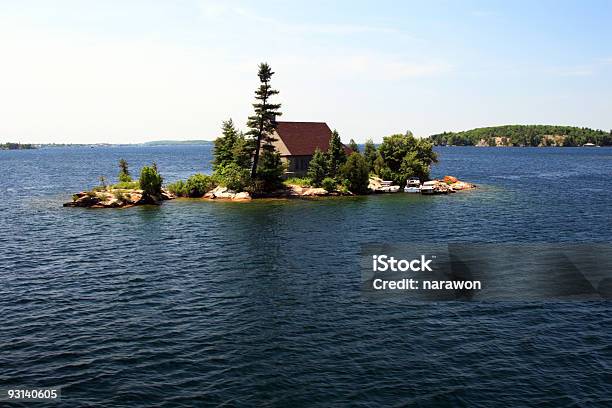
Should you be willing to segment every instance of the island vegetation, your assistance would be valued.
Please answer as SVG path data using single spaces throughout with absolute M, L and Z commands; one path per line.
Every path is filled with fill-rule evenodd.
M 406 184 L 408 178 L 418 178 L 423 181 L 429 178 L 430 166 L 438 160 L 431 141 L 416 138 L 409 132 L 387 136 L 377 148 L 371 139 L 366 142 L 362 153 L 352 139 L 347 148 L 342 144 L 338 131 L 333 130 L 328 148 L 324 151 L 316 150 L 310 161 L 305 177 L 285 179 L 285 165 L 273 143 L 276 117 L 281 115 L 281 104 L 271 101 L 279 92 L 271 87 L 271 80 L 274 73 L 268 64 L 262 63 L 259 67 L 258 75 L 260 83 L 255 92 L 255 101 L 252 114 L 248 119 L 246 132 L 239 130 L 231 119 L 222 123 L 221 136 L 214 141 L 212 168 L 212 174 L 195 174 L 184 180 L 178 180 L 163 187 L 163 180 L 156 165 L 142 167 L 138 181 L 132 180 L 127 162 L 122 159 L 119 163 L 118 183 L 110 185 L 101 176 L 100 184 L 91 191 L 78 193 L 67 206 L 117 207 L 144 204 L 155 204 L 173 197 L 250 199 L 260 197 L 283 197 L 331 195 L 358 195 L 371 193 L 371 179 L 391 181 L 399 186 Z
M 417 177 L 423 180 L 428 179 L 431 164 L 438 161 L 430 141 L 417 139 L 409 132 L 386 137 L 378 148 L 368 139 L 362 154 L 354 140 L 349 141 L 349 154 L 342 144 L 339 133 L 334 129 L 327 151 L 316 150 L 310 161 L 306 177 L 284 179 L 285 168 L 279 153 L 273 145 L 274 121 L 280 114 L 281 103 L 271 103 L 271 98 L 279 93 L 271 85 L 272 71 L 269 64 L 260 64 L 258 75 L 261 83 L 255 92 L 254 114 L 248 118 L 246 133 L 238 130 L 231 118 L 222 124 L 222 134 L 214 143 L 213 175 L 196 174 L 184 181 L 178 181 L 167 186 L 170 192 L 179 196 L 192 197 L 203 197 L 212 188 L 221 187 L 237 192 L 246 192 L 252 196 L 291 195 L 292 186 L 319 188 L 329 193 L 342 194 L 367 194 L 370 176 L 379 177 L 401 185 L 410 177 Z
M 129 170 L 129 166 L 127 160 L 121 159 L 119 163 L 118 182 L 114 184 L 109 184 L 104 176 L 99 177 L 99 184 L 89 191 L 73 194 L 72 201 L 64 204 L 65 207 L 93 207 L 108 208 L 127 207 L 136 205 L 153 204 L 159 204 L 161 201 L 175 198 L 162 187 L 163 179 L 159 172 L 155 162 L 150 166 L 142 166 L 138 180 L 133 180 Z
M 8 143 L 1 143 L 0 146 L 0 150 L 25 150 L 36 149 L 36 146 L 32 144 L 26 144 L 10 142 L 6 142 Z
M 435 145 L 450 146 L 521 146 L 544 147 L 554 146 L 575 147 L 591 144 L 601 146 L 612 146 L 612 129 L 608 132 L 601 130 L 596 130 L 584 127 L 541 125 L 504 125 L 506 126 L 486 127 L 459 132 L 446 132 L 429 136 L 429 140 Z

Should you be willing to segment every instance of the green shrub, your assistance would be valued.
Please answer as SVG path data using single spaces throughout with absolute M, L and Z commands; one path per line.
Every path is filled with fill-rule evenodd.
M 179 180 L 175 182 L 169 184 L 165 187 L 169 190 L 168 191 L 177 196 L 182 197 L 188 197 L 187 184 L 184 180 Z
M 242 191 L 250 184 L 250 174 L 249 169 L 241 167 L 234 162 L 218 167 L 213 177 L 217 184 L 226 187 L 231 190 L 236 191 Z
M 322 181 L 321 185 L 323 188 L 329 192 L 335 191 L 337 187 L 337 183 L 335 179 L 328 177 L 327 177 Z
M 186 182 L 185 185 L 187 196 L 192 197 L 202 197 L 206 193 L 216 187 L 216 183 L 213 177 L 208 175 L 198 173 L 189 177 Z
M 159 196 L 161 193 L 161 189 L 163 180 L 161 176 L 158 172 L 155 165 L 151 167 L 145 165 L 141 170 L 139 181 L 140 188 L 143 190 L 143 195 L 150 197 L 155 196 Z
M 328 159 L 327 154 L 322 152 L 317 148 L 315 151 L 313 156 L 309 163 L 307 174 L 308 177 L 311 181 L 313 186 L 320 187 L 323 180 L 328 172 L 328 167 L 329 163 Z
M 346 188 L 350 191 L 356 194 L 364 194 L 368 192 L 369 176 L 369 166 L 365 157 L 359 153 L 353 153 L 348 158 L 346 163 L 341 168 L 341 172 L 343 176 L 347 181 Z

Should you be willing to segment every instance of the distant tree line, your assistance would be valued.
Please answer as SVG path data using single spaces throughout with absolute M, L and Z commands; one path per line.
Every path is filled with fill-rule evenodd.
M 7 142 L 9 143 L 4 143 L 0 144 L 0 150 L 18 150 L 31 149 L 35 149 L 36 147 L 35 146 L 31 144 L 27 144 L 15 143 Z
M 544 125 L 506 125 L 502 126 L 480 128 L 459 132 L 446 132 L 429 136 L 430 141 L 436 145 L 472 146 L 485 144 L 490 146 L 581 146 L 587 143 L 603 146 L 612 146 L 612 129 L 608 132 L 584 127 Z

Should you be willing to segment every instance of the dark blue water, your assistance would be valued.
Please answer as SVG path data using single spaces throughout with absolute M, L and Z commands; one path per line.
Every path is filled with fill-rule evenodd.
M 72 193 L 96 184 L 98 175 L 115 175 L 118 158 L 126 158 L 134 169 L 155 160 L 167 181 L 210 170 L 210 147 L 65 148 L 0 152 L 0 250 L 0 387 L 62 386 L 62 401 L 38 406 L 110 406 L 125 407 L 223 405 L 228 406 L 539 406 L 610 406 L 612 402 L 612 308 L 607 301 L 575 302 L 460 302 L 414 303 L 402 298 L 372 300 L 361 295 L 358 256 L 361 243 L 442 242 L 612 242 L 612 148 L 439 148 L 441 163 L 433 169 L 433 176 L 452 174 L 481 185 L 477 191 L 430 197 L 403 194 L 347 198 L 239 203 L 175 200 L 160 206 L 110 210 L 62 208 Z

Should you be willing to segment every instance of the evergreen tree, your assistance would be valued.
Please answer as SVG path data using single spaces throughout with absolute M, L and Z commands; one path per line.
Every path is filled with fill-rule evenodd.
M 310 160 L 307 175 L 311 180 L 312 184 L 317 187 L 320 187 L 323 180 L 326 178 L 328 170 L 328 159 L 325 153 L 322 152 L 317 148 L 314 153 L 312 159 Z
M 131 182 L 132 180 L 131 176 L 130 175 L 127 161 L 124 159 L 120 159 L 119 162 L 119 170 L 120 168 L 119 177 L 119 181 L 122 182 Z
M 233 149 L 239 137 L 239 132 L 235 127 L 232 118 L 222 123 L 222 136 L 217 138 L 214 142 L 214 148 L 213 152 L 214 156 L 213 163 L 213 169 L 215 170 L 234 161 L 234 154 Z
M 272 144 L 273 140 L 271 136 L 275 127 L 275 118 L 282 114 L 277 110 L 282 106 L 279 104 L 273 104 L 268 100 L 279 92 L 271 88 L 270 82 L 271 78 L 274 73 L 267 63 L 260 63 L 258 74 L 260 81 L 260 86 L 255 92 L 255 98 L 257 102 L 253 104 L 254 110 L 254 114 L 248 118 L 247 126 L 251 129 L 247 134 L 251 136 L 255 143 L 255 149 L 251 172 L 251 177 L 255 179 L 260 169 L 268 174 L 275 173 L 278 169 L 268 169 L 259 165 L 260 151 L 262 147 L 262 142 L 269 146 L 265 148 L 270 152 L 274 149 Z M 276 161 L 272 156 L 268 158 L 272 160 L 266 160 L 266 165 L 275 165 Z
M 346 163 L 341 168 L 343 177 L 348 181 L 348 190 L 356 194 L 364 194 L 368 192 L 369 176 L 369 166 L 364 156 L 357 152 L 349 156 Z
M 231 152 L 233 157 L 233 161 L 238 167 L 248 169 L 250 170 L 251 162 L 251 158 L 254 148 L 252 140 L 247 139 L 241 132 L 237 138 L 232 148 Z
M 356 142 L 352 139 L 350 139 L 349 146 L 352 151 L 356 153 L 359 153 L 360 151 L 358 146 Z
M 332 139 L 331 137 L 328 153 L 329 164 L 328 167 L 328 175 L 333 178 L 339 174 L 339 170 L 342 165 L 346 162 L 346 153 L 343 146 L 338 133 L 335 129 L 332 133 Z
M 376 159 L 378 154 L 376 150 L 376 148 L 372 140 L 373 139 L 368 139 L 365 144 L 364 151 L 364 156 L 369 167 L 370 171 L 374 171 L 374 162 Z
M 257 171 L 257 179 L 263 183 L 263 187 L 265 191 L 271 191 L 282 186 L 282 177 L 286 167 L 282 163 L 280 154 L 271 143 L 266 143 L 262 148 L 261 159 Z

